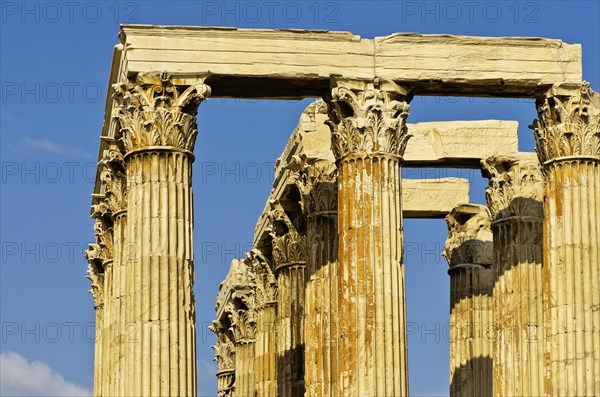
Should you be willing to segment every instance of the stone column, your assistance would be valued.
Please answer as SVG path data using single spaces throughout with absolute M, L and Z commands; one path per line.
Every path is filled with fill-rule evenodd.
M 90 274 L 88 278 L 95 284 L 102 280 L 102 299 L 96 303 L 97 310 L 96 337 L 97 356 L 95 362 L 98 370 L 95 374 L 96 394 L 110 397 L 116 374 L 115 369 L 112 365 L 113 360 L 118 357 L 118 352 L 113 342 L 115 331 L 114 315 L 115 307 L 119 303 L 115 301 L 114 288 L 114 265 L 115 243 L 118 251 L 122 244 L 120 228 L 115 235 L 114 213 L 119 210 L 120 201 L 114 198 L 119 192 L 110 192 L 114 184 L 112 178 L 122 181 L 122 178 L 117 178 L 114 161 L 110 159 L 112 151 L 121 154 L 111 144 L 111 149 L 104 151 L 102 160 L 97 164 L 101 171 L 101 193 L 95 197 L 101 200 L 92 206 L 92 217 L 95 221 L 94 227 L 97 244 L 91 245 L 87 255 L 95 264 L 89 268 Z M 97 290 L 98 286 L 94 286 L 92 290 Z
M 305 288 L 304 284 L 306 259 L 305 260 L 306 240 L 304 233 L 305 226 L 302 222 L 302 214 L 286 212 L 280 202 L 272 203 L 270 217 L 273 223 L 272 240 L 273 250 L 272 250 L 278 289 L 277 298 L 277 379 L 279 396 L 299 397 L 304 396 L 305 389 L 304 382 L 304 331 L 303 327 Z M 289 218 L 294 216 L 294 222 Z
M 303 209 L 307 219 L 307 240 L 305 286 L 304 338 L 305 342 L 305 385 L 306 389 L 305 396 L 316 397 L 335 397 L 339 395 L 337 390 L 338 358 L 337 328 L 338 322 L 337 291 L 337 260 L 338 256 L 337 215 L 337 171 L 333 164 L 326 162 L 320 162 L 316 164 L 307 165 L 301 174 L 301 186 Z
M 271 266 L 264 256 L 257 250 L 252 250 L 247 256 L 246 261 L 253 270 L 254 278 L 256 311 L 257 315 L 254 371 L 257 396 L 271 397 L 277 397 L 277 369 L 276 320 L 277 298 L 277 283 Z
M 465 204 L 457 207 L 450 212 L 446 218 L 448 224 L 449 234 L 443 254 L 449 262 L 450 289 L 450 397 L 481 397 L 493 395 L 492 368 L 493 328 L 492 294 L 494 275 L 492 267 L 493 257 L 493 243 L 489 217 L 486 207 L 481 205 Z
M 536 149 L 545 175 L 544 236 L 544 310 L 547 334 L 546 347 L 546 395 L 557 396 L 600 396 L 600 171 L 600 96 L 585 83 L 577 85 L 563 85 L 551 87 L 536 103 L 539 118 L 533 124 L 537 145 Z
M 225 330 L 218 321 L 214 321 L 212 326 L 208 326 L 210 330 L 215 333 L 217 337 L 217 341 L 216 345 L 210 347 L 215 351 L 215 361 L 217 362 L 218 370 L 217 375 L 218 397 L 233 397 L 234 393 L 235 375 L 235 367 L 236 359 L 234 342 L 228 337 L 229 330 Z
M 123 155 L 121 149 L 116 141 L 109 139 L 109 148 L 104 151 L 102 159 L 99 164 L 100 172 L 101 189 L 104 199 L 99 205 L 94 206 L 94 214 L 103 214 L 111 225 L 112 253 L 112 260 L 107 262 L 105 269 L 104 320 L 102 339 L 104 346 L 104 372 L 102 383 L 102 395 L 109 396 L 124 395 L 124 385 L 122 381 L 122 373 L 123 345 L 121 339 L 124 322 L 125 280 L 125 267 L 123 263 L 123 248 L 125 244 L 125 237 L 124 233 L 126 218 L 126 181 Z
M 483 175 L 491 180 L 485 194 L 491 215 L 494 244 L 494 278 L 493 301 L 494 321 L 493 358 L 494 396 L 542 396 L 544 392 L 544 345 L 542 252 L 543 208 L 544 193 L 543 178 L 538 160 L 534 153 L 524 153 L 514 156 L 495 156 L 482 161 Z
M 332 132 L 332 146 L 338 165 L 338 232 L 339 236 L 338 279 L 338 394 L 350 396 L 407 396 L 408 392 L 404 267 L 402 262 L 403 246 L 401 191 L 401 168 L 402 158 L 409 137 L 406 126 L 410 98 L 406 90 L 392 83 L 333 82 L 331 97 L 327 98 Z
M 124 337 L 124 374 L 125 394 L 129 396 L 196 396 L 195 305 L 193 290 L 193 245 L 192 240 L 193 218 L 191 180 L 194 144 L 197 130 L 195 117 L 198 105 L 209 93 L 209 87 L 201 83 L 190 86 L 175 85 L 166 75 L 138 75 L 136 79 L 114 86 L 118 107 L 115 115 L 120 123 L 121 140 L 126 150 L 125 161 L 128 189 L 127 207 L 128 217 L 125 233 L 127 244 L 125 322 L 127 326 Z
M 102 253 L 99 244 L 93 244 L 89 245 L 86 255 L 88 262 L 87 278 L 90 280 L 91 284 L 90 292 L 94 299 L 94 307 L 96 314 L 96 332 L 94 356 L 94 396 L 102 396 L 102 382 L 104 374 L 103 365 L 104 361 L 102 335 L 104 324 L 104 272 L 102 264 Z
M 233 310 L 231 316 L 232 330 L 235 336 L 236 349 L 235 380 L 235 391 L 234 395 L 237 397 L 250 396 L 255 396 L 255 352 L 256 330 L 256 321 L 254 309 L 240 309 L 238 310 Z

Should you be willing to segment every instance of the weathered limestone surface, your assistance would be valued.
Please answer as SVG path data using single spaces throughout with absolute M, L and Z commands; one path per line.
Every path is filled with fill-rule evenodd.
M 581 81 L 581 46 L 541 38 L 490 38 L 444 35 L 395 34 L 370 40 L 346 32 L 123 25 L 120 44 L 114 50 L 110 81 L 116 93 L 108 97 L 92 206 L 96 240 L 87 253 L 100 341 L 96 344 L 94 394 L 99 395 L 196 395 L 191 176 L 198 104 L 210 94 L 219 97 L 286 98 L 323 97 L 302 118 L 277 166 L 273 193 L 255 232 L 255 249 L 235 265 L 218 297 L 215 353 L 219 368 L 219 396 L 270 395 L 369 395 L 407 395 L 407 385 L 402 216 L 439 217 L 468 197 L 468 185 L 462 180 L 406 181 L 403 198 L 400 165 L 478 167 L 481 159 L 491 179 L 488 200 L 493 219 L 495 259 L 486 258 L 490 223 L 479 207 L 460 206 L 450 213 L 449 259 L 452 289 L 452 395 L 490 395 L 493 357 L 496 395 L 600 395 L 600 97 Z M 539 254 L 540 193 L 528 187 L 539 185 L 534 162 L 517 154 L 516 123 L 490 121 L 406 124 L 408 103 L 414 94 L 513 97 L 536 97 L 539 120 L 534 124 L 538 155 L 545 177 L 543 267 Z M 493 350 L 484 328 L 489 326 L 492 299 L 496 318 Z M 530 337 L 543 321 L 542 343 Z M 327 306 L 305 295 L 329 296 Z M 303 363 L 307 356 L 316 363 L 309 370 Z
M 502 154 L 506 155 L 518 152 L 518 123 L 514 121 L 486 120 L 425 122 L 413 124 L 408 124 L 408 131 L 411 137 L 408 142 L 404 158 L 404 164 L 408 167 L 415 167 L 420 165 L 433 166 L 452 166 L 478 168 L 481 160 L 493 155 Z
M 543 205 L 544 198 L 543 177 L 538 159 L 534 153 L 522 153 L 515 156 L 495 156 L 482 161 L 484 175 L 490 179 L 486 194 L 494 238 L 494 260 L 493 269 L 495 280 L 493 295 L 494 322 L 493 351 L 494 396 L 544 396 L 544 340 L 542 255 Z
M 538 119 L 533 124 L 537 145 L 536 150 L 543 167 L 545 178 L 544 231 L 544 310 L 546 334 L 546 395 L 559 396 L 579 395 L 591 396 L 600 395 L 600 160 L 600 96 L 585 84 L 555 86 L 537 100 Z
M 443 178 L 439 179 L 422 179 L 418 180 L 408 179 L 402 179 L 402 205 L 404 218 L 444 218 L 455 206 L 469 201 L 469 180 L 461 178 Z
M 531 96 L 537 91 L 539 85 L 581 80 L 581 47 L 549 39 L 509 37 L 479 37 L 396 33 L 389 36 L 366 39 L 348 32 L 296 30 L 273 30 L 170 26 L 124 25 L 121 29 L 121 39 L 124 49 L 121 63 L 128 73 L 159 71 L 190 77 L 210 74 L 207 83 L 213 88 L 215 96 L 258 97 L 321 96 L 327 91 L 330 76 L 339 75 L 352 79 L 374 80 L 378 78 L 396 81 L 401 84 L 409 83 L 416 94 L 442 94 L 446 93 Z M 259 87 L 251 82 L 259 79 L 267 82 Z
M 257 250 L 253 250 L 248 254 L 247 261 L 253 270 L 253 279 L 257 317 L 255 351 L 255 362 L 254 366 L 255 376 L 255 390 L 257 395 L 266 397 L 277 396 L 277 332 L 277 281 L 271 265 L 267 259 Z
M 270 214 L 272 225 L 272 252 L 278 286 L 277 313 L 277 378 L 279 395 L 295 397 L 304 395 L 304 311 L 305 289 L 306 245 L 306 221 L 298 209 L 299 202 L 273 202 Z
M 239 321 L 240 313 L 253 313 L 255 301 L 256 290 L 254 283 L 256 276 L 253 269 L 252 262 L 237 259 L 232 261 L 227 277 L 220 285 L 215 307 L 216 313 L 216 319 L 209 328 L 217 335 L 217 343 L 213 348 L 215 352 L 215 359 L 219 365 L 218 380 L 218 397 L 231 397 L 235 395 L 235 390 L 248 389 L 248 380 L 247 371 L 254 369 L 254 363 L 248 368 L 249 361 L 247 357 L 248 351 L 243 346 L 238 357 L 238 347 L 252 338 L 245 338 L 256 334 L 256 323 L 252 321 Z M 229 361 L 223 362 L 222 354 L 223 349 L 230 354 L 226 357 Z M 255 260 L 253 253 L 248 259 Z M 245 319 L 253 319 L 246 315 Z
M 337 386 L 338 360 L 338 322 L 337 269 L 338 261 L 337 210 L 338 202 L 337 171 L 332 163 L 321 161 L 304 167 L 301 174 L 303 182 L 302 201 L 307 220 L 306 279 L 304 336 L 305 346 L 305 396 L 317 397 L 339 395 Z
M 116 142 L 112 141 L 110 145 L 104 152 L 102 159 L 98 165 L 101 170 L 101 192 L 98 203 L 92 207 L 92 216 L 95 220 L 95 231 L 97 244 L 91 244 L 87 254 L 89 265 L 89 277 L 92 282 L 92 292 L 96 300 L 98 341 L 96 345 L 96 365 L 99 371 L 95 379 L 95 393 L 99 395 L 114 395 L 122 393 L 122 372 L 121 335 L 124 322 L 124 281 L 123 248 L 125 240 L 124 229 L 126 210 L 126 189 L 125 172 L 123 166 L 123 157 Z
M 236 343 L 235 389 L 235 396 L 253 396 L 255 389 L 255 359 L 256 325 L 255 310 L 251 309 L 232 310 L 231 322 L 234 332 Z
M 96 327 L 96 333 L 102 332 L 104 321 L 104 272 L 102 266 L 102 261 L 98 244 L 91 244 L 85 254 L 88 261 L 88 278 L 91 283 L 91 287 L 90 292 L 94 299 L 94 303 Z M 105 374 L 105 369 L 103 369 L 103 361 L 104 355 L 102 350 L 103 344 L 101 340 L 95 342 L 94 351 L 94 384 L 93 388 L 95 396 L 102 396 L 102 381 Z
M 338 391 L 340 395 L 357 395 L 406 396 L 408 392 L 404 267 L 402 262 L 403 238 L 402 234 L 401 163 L 408 137 L 405 121 L 408 114 L 410 96 L 400 87 L 387 91 L 374 84 L 353 84 L 345 82 L 333 87 L 329 105 L 332 130 L 332 147 L 338 163 L 338 227 L 339 245 L 338 268 L 338 312 L 343 314 L 338 317 Z
M 119 119 L 121 140 L 124 146 L 128 193 L 127 197 L 128 219 L 125 229 L 126 246 L 126 286 L 125 323 L 131 340 L 123 344 L 123 379 L 125 395 L 179 395 L 196 396 L 195 321 L 195 304 L 193 292 L 193 248 L 192 237 L 193 221 L 191 179 L 192 152 L 197 131 L 195 117 L 198 104 L 210 91 L 207 86 L 175 87 L 166 75 L 157 76 L 146 75 L 115 87 L 115 96 L 120 105 L 115 116 Z
M 492 266 L 493 259 L 492 236 L 489 216 L 485 205 L 464 204 L 457 207 L 446 217 L 449 233 L 443 254 L 449 262 L 450 289 L 450 396 L 470 396 L 477 397 L 493 395 L 492 369 L 493 335 L 492 293 L 494 277 Z

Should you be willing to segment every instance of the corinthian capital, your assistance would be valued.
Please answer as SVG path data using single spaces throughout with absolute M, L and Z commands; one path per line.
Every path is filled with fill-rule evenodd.
M 523 153 L 513 156 L 493 156 L 481 161 L 483 176 L 489 178 L 489 185 L 486 191 L 486 198 L 493 221 L 504 219 L 517 216 L 524 217 L 543 218 L 544 183 L 540 165 L 535 153 Z
M 331 92 L 331 97 L 327 98 L 329 119 L 328 124 L 332 130 L 332 147 L 335 156 L 338 160 L 350 155 L 379 154 L 388 154 L 403 157 L 409 136 L 406 124 L 408 114 L 410 97 L 407 90 L 391 82 L 383 84 L 377 81 L 367 83 L 363 82 L 353 83 L 346 81 L 336 81 Z
M 450 267 L 467 264 L 491 265 L 493 262 L 493 238 L 490 220 L 486 207 L 482 205 L 468 204 L 464 204 L 458 206 L 451 211 L 446 218 L 448 226 L 448 237 L 445 244 L 445 249 L 442 255 L 446 257 Z
M 104 151 L 102 159 L 99 163 L 99 167 L 101 167 L 100 180 L 102 184 L 102 191 L 105 197 L 103 205 L 113 214 L 118 211 L 123 210 L 126 206 L 126 197 L 127 193 L 126 174 L 124 167 L 123 155 L 120 150 L 116 142 L 111 142 L 108 148 Z
M 246 254 L 246 258 L 245 261 L 252 270 L 252 275 L 255 292 L 255 302 L 257 309 L 265 305 L 275 303 L 277 299 L 277 282 L 272 267 L 269 262 L 259 250 L 255 249 Z
M 337 213 L 337 195 L 338 191 L 337 182 L 337 169 L 335 165 L 330 162 L 325 160 L 309 161 L 306 155 L 295 156 L 289 167 L 295 173 L 295 182 L 301 194 L 301 204 L 303 212 L 308 216 L 331 215 Z
M 212 325 L 207 328 L 217 335 L 217 343 L 211 347 L 214 351 L 216 357 L 212 360 L 217 362 L 219 372 L 229 370 L 235 370 L 235 344 L 228 338 L 227 332 L 218 321 L 214 321 Z
M 269 216 L 271 223 L 272 250 L 273 258 L 277 269 L 287 266 L 298 265 L 303 265 L 306 261 L 306 236 L 300 233 L 279 202 L 272 202 Z
M 229 316 L 232 325 L 230 329 L 234 336 L 237 343 L 243 343 L 254 342 L 256 335 L 256 325 L 255 310 L 233 310 Z
M 113 246 L 113 225 L 112 221 L 109 217 L 95 214 L 91 215 L 94 217 L 94 233 L 97 244 L 93 244 L 99 248 L 94 255 L 95 258 L 104 262 L 112 260 L 114 251 Z M 99 207 L 105 207 L 106 203 L 102 203 L 93 207 L 95 210 Z
M 537 145 L 536 150 L 542 163 L 559 157 L 578 156 L 585 156 L 600 157 L 600 96 L 590 88 L 589 83 L 584 82 L 579 85 L 564 85 L 552 87 L 543 98 L 537 100 L 536 105 L 539 119 L 533 121 L 533 126 Z
M 155 146 L 175 147 L 192 152 L 197 134 L 196 114 L 199 103 L 210 95 L 210 87 L 201 81 L 191 85 L 176 85 L 167 73 L 157 74 L 139 74 L 136 78 L 126 82 L 113 85 L 114 92 L 113 97 L 118 104 L 113 115 L 120 121 L 121 139 L 127 152 Z
M 96 244 L 90 244 L 88 249 L 85 253 L 88 264 L 87 277 L 91 283 L 91 288 L 89 291 L 93 296 L 96 308 L 102 307 L 104 300 L 104 274 L 102 264 L 103 259 L 100 247 Z

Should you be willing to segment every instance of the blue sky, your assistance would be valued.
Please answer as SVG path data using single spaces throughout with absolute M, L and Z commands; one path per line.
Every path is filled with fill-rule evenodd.
M 91 392 L 93 377 L 94 306 L 85 275 L 86 265 L 82 250 L 94 238 L 89 209 L 111 57 L 120 23 L 129 23 L 344 30 L 369 38 L 400 32 L 441 33 L 489 36 L 531 36 L 555 38 L 583 45 L 583 77 L 600 91 L 600 9 L 597 1 L 478 1 L 474 2 L 370 1 L 273 1 L 230 2 L 214 1 L 95 1 L 17 2 L 1 0 L 0 61 L 1 248 L 0 279 L 0 395 L 79 395 Z M 309 101 L 239 101 L 216 98 L 201 104 L 198 119 L 199 128 L 194 172 L 197 324 L 198 332 L 198 383 L 200 396 L 216 396 L 216 367 L 212 361 L 214 338 L 205 328 L 213 320 L 215 295 L 232 259 L 248 251 L 256 219 L 262 210 L 272 182 L 272 166 Z M 448 395 L 448 354 L 447 331 L 449 303 L 447 264 L 441 256 L 447 228 L 442 220 L 409 220 L 405 222 L 410 382 L 411 396 Z M 520 150 L 533 151 L 533 134 L 527 127 L 535 116 L 533 100 L 416 97 L 411 104 L 409 122 L 493 118 L 519 121 Z M 467 177 L 471 182 L 471 202 L 483 203 L 484 184 L 478 170 L 406 170 L 411 178 Z

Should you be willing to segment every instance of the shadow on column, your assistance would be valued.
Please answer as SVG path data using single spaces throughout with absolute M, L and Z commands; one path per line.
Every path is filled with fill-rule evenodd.
M 300 397 L 304 396 L 305 390 L 304 374 L 305 356 L 305 348 L 303 344 L 293 348 L 278 355 L 277 360 L 278 373 L 280 377 L 284 376 L 285 379 L 290 380 L 287 382 L 278 382 L 278 395 L 288 397 Z
M 472 397 L 493 396 L 492 367 L 492 357 L 476 357 L 468 360 L 467 362 L 456 369 L 451 380 L 450 389 L 450 395 L 459 397 L 474 396 Z M 489 376 L 489 381 L 481 382 L 472 382 L 476 379 L 487 379 Z

